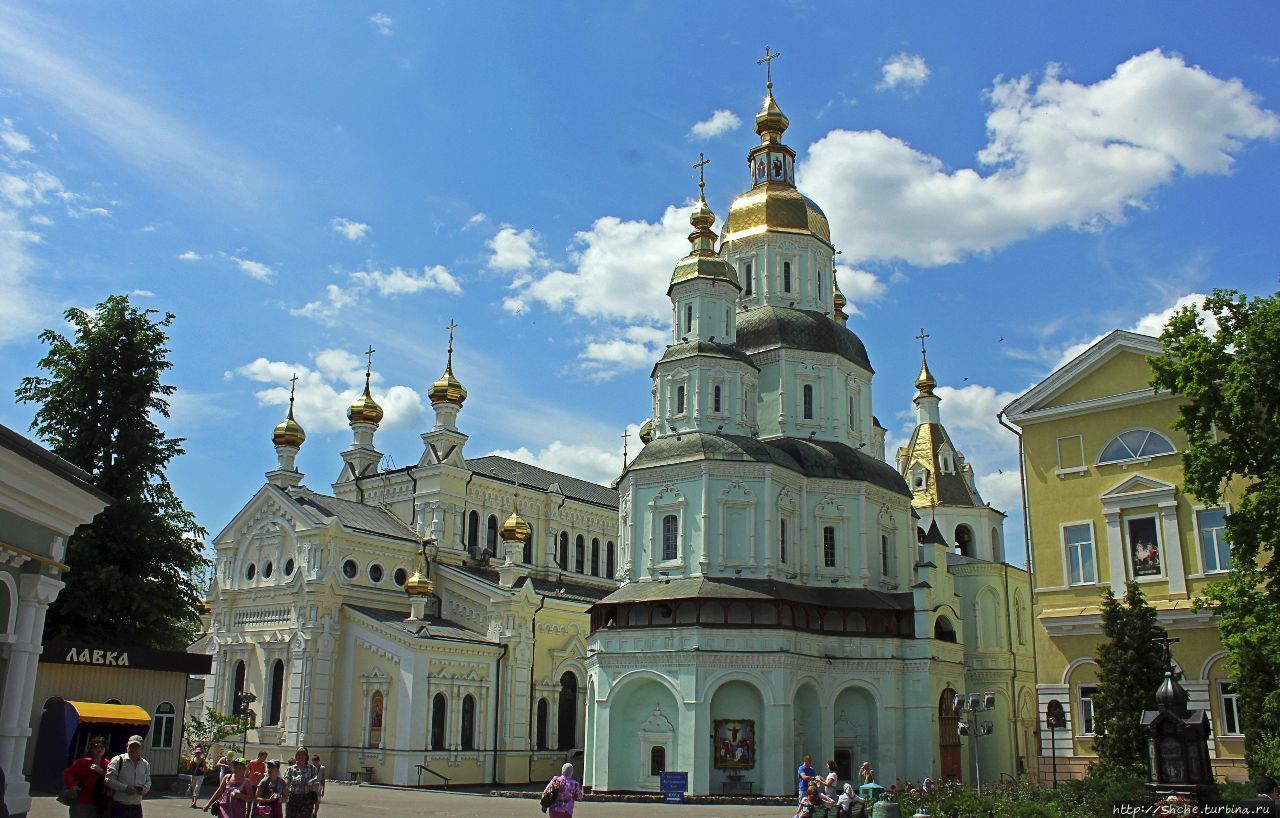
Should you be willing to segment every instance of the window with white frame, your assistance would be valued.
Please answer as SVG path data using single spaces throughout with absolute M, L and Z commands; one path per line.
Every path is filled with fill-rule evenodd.
M 743 294 L 749 296 L 753 294 L 753 267 L 752 262 L 748 261 L 743 264 L 743 270 L 742 274 L 744 286 Z
M 1226 572 L 1231 568 L 1230 545 L 1225 536 L 1225 522 L 1226 510 L 1222 508 L 1196 510 L 1196 517 L 1204 573 Z
M 676 387 L 676 397 L 675 414 L 679 415 L 684 413 L 685 409 L 685 385 L 680 385 Z
M 916 464 L 911 471 L 911 487 L 912 491 L 920 491 L 925 489 L 927 481 L 927 471 L 921 465 Z
M 882 531 L 881 538 L 881 573 L 884 578 L 890 578 L 893 574 L 893 550 L 892 533 L 888 531 Z
M 693 310 L 692 304 L 685 306 L 685 313 L 684 330 L 686 334 L 691 333 Z
M 662 561 L 677 560 L 678 552 L 678 517 L 674 514 L 667 514 L 662 519 Z
M 811 420 L 814 418 L 814 393 L 812 384 L 805 384 L 802 388 L 802 414 L 804 419 Z
M 1134 429 L 1122 433 L 1111 439 L 1103 448 L 1098 460 L 1099 464 L 1115 463 L 1149 458 L 1157 456 L 1175 453 L 1176 449 L 1170 441 L 1158 432 L 1142 429 Z
M 1063 526 L 1063 534 L 1066 552 L 1068 585 L 1094 584 L 1097 580 L 1097 573 L 1092 528 L 1090 522 Z
M 717 384 L 713 386 L 713 401 L 712 412 L 716 414 L 722 414 L 722 389 L 721 385 Z
M 835 526 L 828 525 L 823 527 L 823 553 L 824 567 L 833 568 L 836 566 L 836 530 Z
M 1087 736 L 1095 735 L 1095 717 L 1094 698 L 1098 691 L 1098 686 L 1081 686 L 1078 690 L 1079 720 L 1079 730 L 1078 735 Z
M 1228 735 L 1233 736 L 1242 735 L 1242 724 L 1237 696 L 1232 681 L 1220 681 L 1219 686 L 1219 696 L 1221 703 L 1222 717 L 1220 735 Z
M 785 517 L 779 519 L 779 562 L 786 564 L 788 557 L 788 522 Z
M 792 289 L 792 280 L 791 261 L 784 261 L 782 264 L 782 272 L 783 292 L 790 293 Z
M 165 701 L 160 703 L 157 707 L 154 715 L 151 742 L 152 749 L 172 749 L 174 745 L 174 730 L 176 719 L 175 707 L 169 702 Z

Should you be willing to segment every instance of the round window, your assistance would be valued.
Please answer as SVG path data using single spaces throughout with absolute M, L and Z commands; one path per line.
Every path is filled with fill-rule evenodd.
M 374 563 L 369 566 L 368 575 L 370 580 L 375 583 L 380 583 L 384 576 L 384 570 L 381 565 Z
M 284 571 L 286 576 L 291 576 L 294 571 L 295 565 L 293 558 L 289 558 L 286 562 L 284 567 Z
M 358 572 L 358 567 L 355 561 L 348 559 L 343 563 L 342 570 L 345 577 L 349 579 L 354 579 Z
M 265 580 L 271 577 L 273 572 L 273 563 L 269 561 L 263 566 L 262 572 L 262 576 Z
M 403 568 L 397 568 L 393 575 L 393 580 L 397 586 L 404 586 L 407 581 L 407 571 Z
M 256 565 L 252 564 L 249 564 L 246 570 L 246 580 L 251 580 L 255 578 L 256 572 Z

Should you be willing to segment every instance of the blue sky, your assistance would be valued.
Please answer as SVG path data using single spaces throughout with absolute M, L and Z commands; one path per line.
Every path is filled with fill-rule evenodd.
M 756 60 L 773 46 L 777 100 L 792 122 L 786 141 L 799 152 L 798 184 L 827 211 L 842 258 L 840 280 L 876 369 L 874 407 L 896 443 L 908 435 L 920 326 L 929 328 L 931 367 L 944 384 L 942 414 L 992 503 L 1011 512 L 1007 538 L 1019 542 L 1015 440 L 995 424 L 994 413 L 1072 352 L 1115 327 L 1154 330 L 1171 307 L 1218 286 L 1273 293 L 1280 259 L 1274 196 L 1280 185 L 1280 23 L 1274 3 L 897 4 L 707 3 L 173 4 L 0 4 L 0 383 L 12 390 L 43 353 L 34 336 L 68 308 L 127 291 L 140 304 L 174 312 L 171 434 L 187 437 L 188 454 L 170 470 L 176 487 L 207 528 L 218 531 L 275 465 L 269 432 L 284 412 L 289 374 L 300 373 L 298 418 L 310 435 L 298 459 L 310 486 L 327 491 L 350 437 L 343 414 L 361 381 L 364 348 L 374 345 L 375 395 L 389 412 L 376 442 L 396 466 L 416 461 L 431 414 L 423 394 L 442 369 L 449 320 L 459 322 L 455 372 L 471 392 L 460 418 L 472 457 L 495 451 L 534 456 L 542 466 L 608 482 L 621 465 L 620 434 L 648 417 L 649 376 L 668 318 L 665 288 L 673 263 L 684 254 L 698 152 L 708 155 L 707 197 L 719 217 L 748 183 L 744 162 L 765 80 Z M 0 400 L 0 423 L 26 430 L 33 409 Z

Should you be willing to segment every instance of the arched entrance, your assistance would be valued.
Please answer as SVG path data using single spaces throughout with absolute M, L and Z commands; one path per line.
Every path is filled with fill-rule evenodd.
M 740 793 L 745 782 L 750 782 L 756 793 L 763 784 L 762 776 L 768 764 L 777 762 L 757 738 L 764 728 L 764 702 L 759 689 L 752 682 L 744 680 L 727 681 L 715 689 L 710 701 L 710 725 L 712 729 L 712 749 L 707 791 L 711 794 Z
M 960 737 L 957 732 L 959 721 L 952 702 L 957 691 L 949 687 L 942 692 L 938 705 L 939 743 L 939 776 L 941 780 L 962 780 L 962 762 Z

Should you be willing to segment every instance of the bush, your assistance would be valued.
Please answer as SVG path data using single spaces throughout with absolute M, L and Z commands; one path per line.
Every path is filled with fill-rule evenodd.
M 981 796 L 975 790 L 955 782 L 947 782 L 941 785 L 936 793 L 927 794 L 909 782 L 900 782 L 888 795 L 901 806 L 903 817 L 913 815 L 921 806 L 934 818 L 983 818 L 989 812 L 995 818 L 1102 818 L 1111 816 L 1111 806 L 1113 802 L 1136 800 L 1142 797 L 1144 781 L 1138 777 L 1112 777 L 1093 775 L 1085 779 L 1061 782 L 1057 789 L 1046 787 L 1028 776 L 1015 781 L 1005 780 L 984 786 Z

